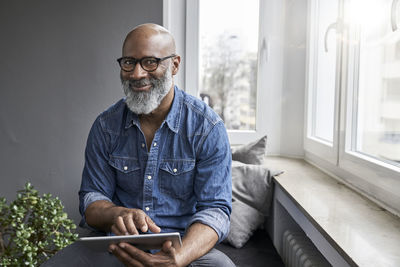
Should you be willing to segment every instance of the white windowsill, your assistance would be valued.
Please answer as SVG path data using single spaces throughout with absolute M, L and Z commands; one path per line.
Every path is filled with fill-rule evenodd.
M 276 187 L 275 198 L 288 212 L 304 231 L 333 266 L 340 266 L 337 262 L 344 261 L 350 266 L 400 266 L 400 218 L 387 211 L 316 168 L 302 159 L 292 159 L 280 157 L 266 157 L 266 165 L 275 169 L 285 170 L 285 173 L 275 178 Z M 337 255 L 342 258 L 336 262 Z M 326 250 L 325 242 L 330 247 Z

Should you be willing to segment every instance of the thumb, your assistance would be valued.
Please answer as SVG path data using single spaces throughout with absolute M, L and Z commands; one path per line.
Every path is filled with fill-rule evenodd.
M 165 241 L 163 244 L 162 249 L 163 252 L 168 254 L 172 254 L 175 248 L 172 246 L 172 242 L 168 240 L 169 241 Z

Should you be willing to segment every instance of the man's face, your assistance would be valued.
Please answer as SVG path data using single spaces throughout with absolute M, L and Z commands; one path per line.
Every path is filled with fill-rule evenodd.
M 148 72 L 142 68 L 139 61 L 131 72 L 126 72 L 122 70 L 120 75 L 123 88 L 126 98 L 126 102 L 129 109 L 136 114 L 148 114 L 157 108 L 165 96 L 167 95 L 171 88 L 173 83 L 172 74 L 172 66 L 171 59 L 167 59 L 160 62 L 158 68 L 152 72 Z M 171 54 L 166 47 L 164 49 L 160 48 L 160 40 L 158 37 L 146 38 L 148 39 L 134 38 L 126 43 L 123 50 L 123 56 L 132 57 L 138 59 L 145 57 L 155 57 L 162 58 Z
M 150 75 L 146 78 L 137 79 L 126 77 L 125 78 L 121 71 L 121 80 L 123 89 L 126 96 L 126 103 L 129 109 L 133 112 L 137 114 L 148 114 L 157 108 L 160 104 L 163 99 L 168 93 L 172 86 L 172 75 L 171 66 L 169 66 L 161 77 L 158 77 Z

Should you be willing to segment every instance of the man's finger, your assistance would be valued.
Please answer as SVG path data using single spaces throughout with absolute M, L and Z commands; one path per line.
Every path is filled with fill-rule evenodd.
M 124 220 L 122 217 L 123 216 L 118 216 L 114 225 L 116 226 L 117 230 L 119 233 L 119 235 L 124 235 L 128 234 L 128 232 L 125 225 Z
M 144 265 L 134 258 L 122 248 L 120 246 L 113 244 L 109 248 L 116 257 L 123 263 L 127 266 L 144 267 Z
M 115 234 L 116 235 L 124 235 L 124 233 L 120 232 L 116 225 L 115 224 L 111 226 L 111 232 Z
M 161 228 L 156 225 L 152 219 L 148 216 L 146 216 L 146 220 L 149 230 L 154 233 L 158 233 L 161 232 Z
M 124 223 L 128 233 L 134 235 L 135 235 L 139 234 L 136 227 L 135 223 L 131 215 L 124 217 Z
M 134 246 L 127 243 L 122 242 L 118 244 L 120 250 L 124 250 L 124 252 L 128 254 L 131 258 L 133 258 L 139 262 L 148 262 L 151 260 L 151 256 L 149 256 L 149 254 L 140 249 L 139 249 Z
M 148 231 L 148 227 L 147 223 L 145 219 L 147 216 L 144 212 L 140 211 L 139 211 L 135 213 L 134 217 L 134 221 L 137 229 L 139 229 L 143 232 L 147 232 Z
M 162 251 L 168 254 L 171 254 L 172 253 L 171 248 L 173 248 L 172 245 L 172 241 L 168 241 L 170 240 L 164 242 L 162 247 Z

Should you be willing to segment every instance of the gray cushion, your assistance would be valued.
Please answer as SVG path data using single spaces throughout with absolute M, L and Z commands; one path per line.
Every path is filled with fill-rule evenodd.
M 258 165 L 262 164 L 266 153 L 267 136 L 263 136 L 263 137 L 255 141 L 245 145 L 236 146 L 232 147 L 232 160 L 234 160 L 249 164 L 254 164 Z
M 225 241 L 229 243 L 236 248 L 241 248 L 249 239 L 255 230 L 262 224 L 264 220 L 264 216 L 260 212 L 244 203 L 239 201 L 233 201 L 232 205 L 233 211 L 231 215 L 231 220 L 230 231 L 228 236 Z
M 268 168 L 261 165 L 244 164 L 240 162 L 234 161 L 232 163 L 232 193 L 233 199 L 237 200 L 246 204 L 252 207 L 265 215 L 268 215 L 270 204 L 271 206 L 272 194 L 272 181 L 271 172 Z
M 268 168 L 261 165 L 256 165 L 246 164 L 236 161 L 232 161 L 232 194 L 233 198 L 230 231 L 226 240 L 225 241 L 237 248 L 242 247 L 248 240 L 256 229 L 260 227 L 263 223 L 270 210 L 272 199 L 272 176 L 281 173 L 279 172 L 271 172 Z

